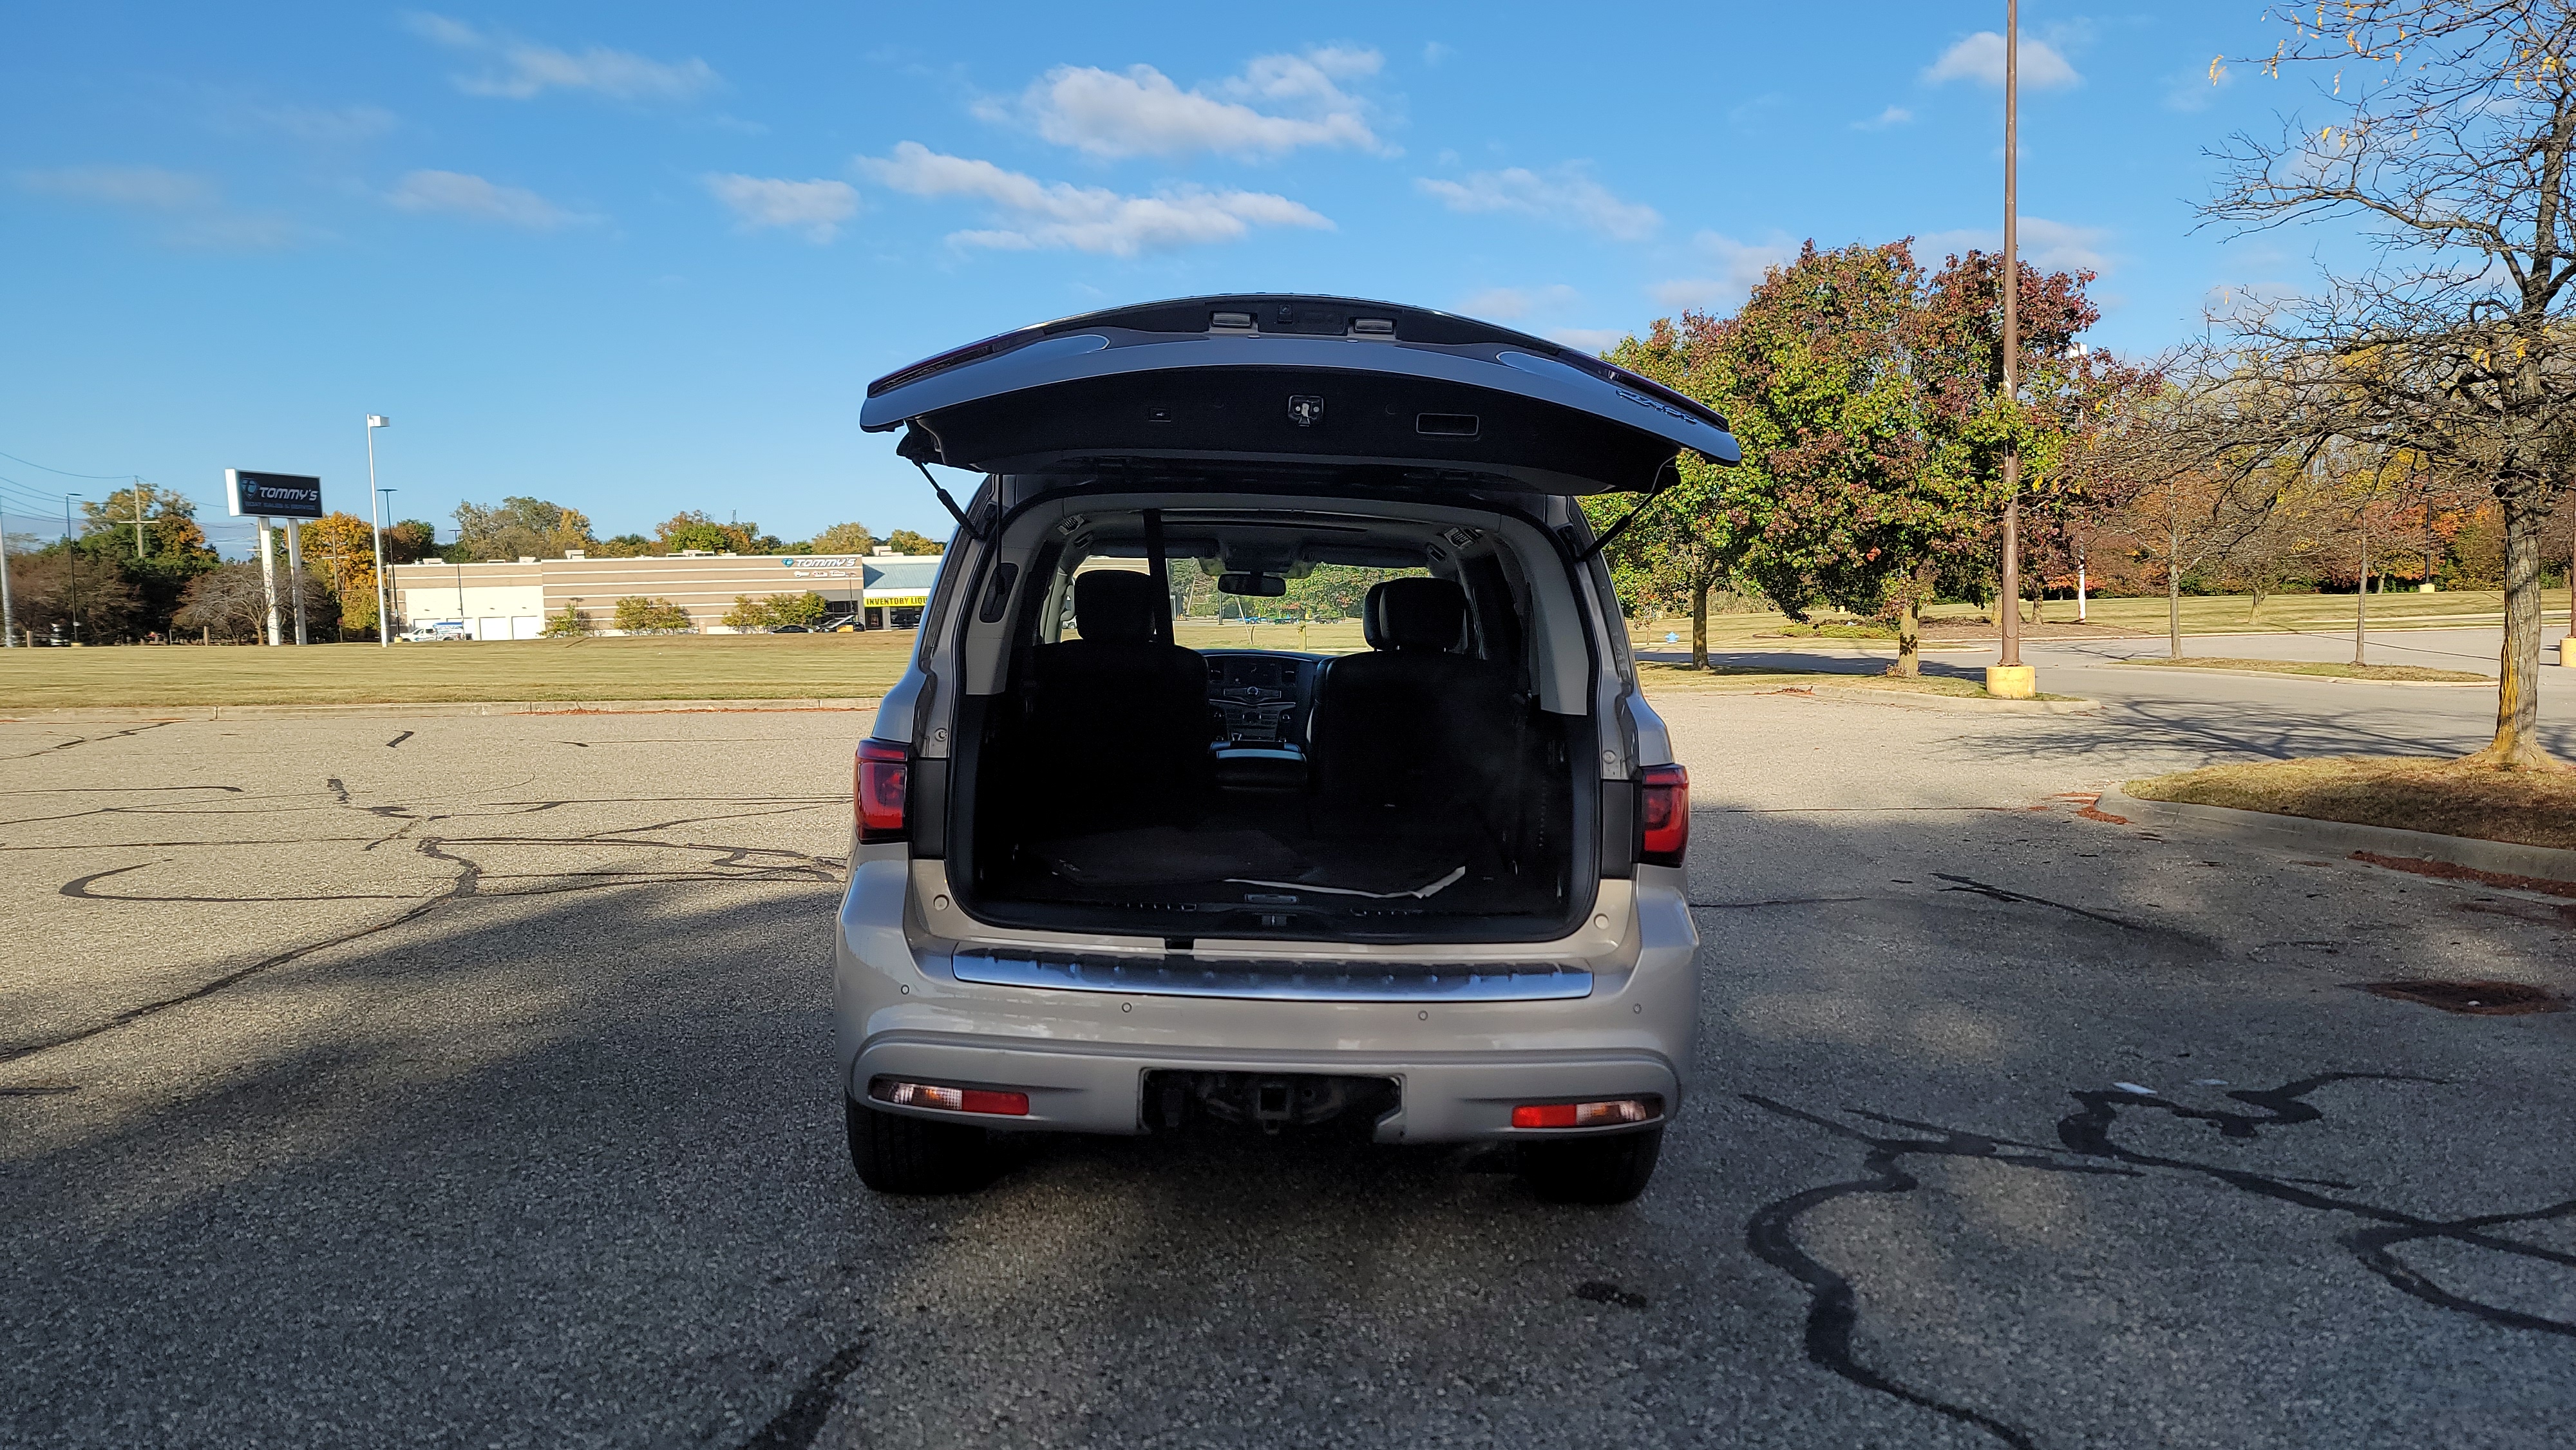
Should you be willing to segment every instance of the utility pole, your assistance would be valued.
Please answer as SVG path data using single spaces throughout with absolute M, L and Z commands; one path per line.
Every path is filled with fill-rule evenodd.
M 2017 207 L 2017 84 L 2018 0 L 2007 0 L 2004 94 L 2004 208 L 2002 274 L 2002 364 L 2004 397 L 2017 404 L 2019 380 Z M 2030 698 L 2035 692 L 2034 672 L 2020 660 L 2018 501 L 2021 462 L 2017 446 L 2007 450 L 2001 465 L 2006 498 L 2001 528 L 2000 631 L 1998 664 L 1987 671 L 1987 693 L 2008 698 Z
M 0 508 L 0 648 L 18 648 L 7 562 L 7 550 L 4 508 Z
M 68 584 L 69 602 L 67 612 L 73 643 L 77 645 L 79 624 L 77 586 L 77 553 L 71 527 L 71 510 L 73 500 L 82 496 L 68 493 L 65 496 L 65 517 L 63 537 Z
M 137 476 L 134 480 L 134 505 L 136 509 L 135 523 L 138 559 L 148 557 L 148 547 L 145 531 L 145 484 Z
M 376 473 L 372 434 L 379 428 L 389 426 L 389 418 L 384 415 L 368 415 L 366 420 L 372 530 L 374 535 L 374 552 L 380 647 L 389 648 L 390 638 L 380 508 L 380 495 L 375 483 Z

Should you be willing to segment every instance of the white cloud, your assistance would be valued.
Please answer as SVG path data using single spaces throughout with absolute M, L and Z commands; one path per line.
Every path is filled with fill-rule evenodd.
M 2170 75 L 2166 80 L 2163 104 L 2169 110 L 2190 113 L 2205 110 L 2221 91 L 2232 87 L 2235 79 L 2234 70 L 2215 60 L 2206 68 L 2185 68 Z
M 1621 329 L 1557 328 L 1547 334 L 1552 340 L 1596 354 L 1606 352 L 1628 337 L 1630 333 Z
M 1021 115 L 1044 139 L 1102 157 L 1173 156 L 1205 151 L 1240 157 L 1275 157 L 1309 145 L 1382 150 L 1367 119 L 1368 105 L 1337 82 L 1376 74 L 1383 60 L 1374 50 L 1328 48 L 1255 58 L 1239 76 L 1185 91 L 1153 66 L 1138 64 L 1119 74 L 1094 67 L 1058 66 L 1031 84 L 1018 102 Z M 988 105 L 979 112 L 995 120 L 1005 113 Z
M 80 201 L 148 210 L 171 211 L 207 208 L 217 204 L 220 195 L 211 180 L 191 174 L 150 166 L 85 166 L 18 172 L 17 180 L 28 191 Z
M 246 106 L 231 114 L 233 127 L 269 131 L 314 144 L 346 145 L 365 141 L 392 131 L 399 120 L 390 110 L 370 105 L 327 107 L 283 105 L 279 106 Z
M 1915 118 L 1910 110 L 1890 104 L 1874 118 L 1852 123 L 1852 129 L 1866 131 L 1883 130 L 1912 123 Z
M 1948 48 L 1921 76 L 1926 82 L 1937 83 L 1964 79 L 1999 88 L 2003 84 L 2005 67 L 2005 39 L 1999 32 L 1981 31 L 1963 38 Z M 2018 82 L 2024 88 L 2038 90 L 2065 88 L 2080 84 L 2082 79 L 2060 51 L 2046 41 L 2023 34 L 2018 50 Z
M 386 199 L 397 209 L 418 213 L 444 213 L 536 230 L 549 230 L 596 219 L 558 206 L 530 190 L 499 185 L 477 175 L 437 170 L 417 170 L 404 175 Z
M 1732 306 L 1748 295 L 1771 267 L 1788 264 L 1797 254 L 1797 246 L 1780 233 L 1760 243 L 1747 243 L 1714 231 L 1703 231 L 1694 238 L 1694 245 L 1717 264 L 1711 275 L 1678 278 L 1654 284 L 1646 290 L 1661 306 L 1677 309 L 1711 309 Z
M 1500 287 L 1483 290 L 1462 300 L 1457 309 L 1464 315 L 1498 321 L 1518 319 L 1536 311 L 1564 306 L 1578 299 L 1579 294 L 1575 288 L 1564 284 L 1553 284 L 1533 289 Z
M 839 224 L 855 214 L 860 204 L 855 188 L 842 181 L 826 179 L 798 181 L 754 177 L 740 174 L 711 174 L 702 178 L 710 193 L 736 214 L 745 230 L 773 227 L 797 229 L 810 242 L 825 244 L 838 236 Z
M 892 190 L 929 199 L 968 198 L 984 201 L 1001 213 L 1002 226 L 953 233 L 949 240 L 960 245 L 1004 249 L 1063 248 L 1125 257 L 1149 250 L 1241 239 L 1255 225 L 1332 229 L 1331 221 L 1301 204 L 1276 194 L 1180 187 L 1141 196 L 1059 182 L 1044 182 L 986 161 L 944 155 L 907 140 L 887 158 L 860 157 L 853 164 L 860 175 Z
M 1563 224 L 1587 226 L 1617 240 L 1641 240 L 1657 230 L 1663 218 L 1652 207 L 1620 200 L 1577 163 L 1568 163 L 1543 174 L 1519 167 L 1470 174 L 1463 182 L 1418 177 L 1417 188 L 1460 213 L 1516 212 Z
M 682 101 L 722 86 L 722 78 L 702 60 L 693 57 L 678 63 L 660 62 L 633 53 L 594 46 L 577 53 L 478 30 L 457 20 L 416 12 L 405 19 L 412 32 L 450 49 L 487 56 L 492 64 L 480 73 L 452 77 L 459 89 L 469 94 L 527 100 L 550 89 L 586 91 L 621 100 Z
M 1425 44 L 1422 53 L 1422 59 L 1425 65 L 1437 67 L 1456 53 L 1453 47 L 1438 41 L 1432 41 Z
M 2019 220 L 2018 245 L 2021 261 L 2045 271 L 2055 270 L 2107 272 L 2111 265 L 2100 247 L 2110 239 L 2109 229 L 2073 225 L 2024 214 Z M 1918 260 L 1936 268 L 1941 258 L 1973 248 L 1995 253 L 2002 246 L 2000 229 L 1957 229 L 1918 237 L 1914 251 Z

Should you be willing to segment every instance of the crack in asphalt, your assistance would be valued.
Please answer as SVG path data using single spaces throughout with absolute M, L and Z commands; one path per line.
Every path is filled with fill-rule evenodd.
M 791 814 L 839 798 L 817 798 L 780 809 L 735 810 L 563 836 L 421 837 L 412 842 L 420 856 L 456 867 L 457 875 L 442 889 L 429 893 L 336 893 L 281 896 L 129 894 L 97 891 L 94 884 L 176 859 L 167 857 L 88 873 L 63 883 L 57 894 L 77 900 L 129 904 L 227 904 L 269 902 L 412 901 L 411 907 L 382 922 L 276 953 L 178 994 L 125 1010 L 86 1028 L 36 1042 L 0 1047 L 0 1064 L 76 1043 L 217 993 L 278 966 L 403 925 L 451 901 L 527 897 L 701 881 L 739 883 L 832 881 L 843 863 L 784 848 L 636 839 L 636 833 L 685 825 Z M 495 871 L 460 850 L 479 846 L 586 847 L 711 854 L 698 869 L 639 867 L 516 873 Z M 456 820 L 465 812 L 422 814 L 405 804 L 358 804 L 342 778 L 329 776 L 330 805 L 404 824 L 389 835 L 368 839 L 364 852 L 421 828 Z M 257 842 L 216 840 L 155 843 L 154 848 L 216 848 Z M 165 814 L 158 810 L 105 806 L 55 820 L 106 814 Z M 485 882 L 530 881 L 562 882 L 554 886 L 485 891 Z M 710 797 L 636 798 L 623 804 L 717 799 Z M 595 803 L 577 799 L 541 803 L 539 809 Z M 745 804 L 768 806 L 796 798 L 770 798 Z
M 2481 1301 L 2445 1288 L 2391 1252 L 2406 1243 L 2436 1239 L 2576 1269 L 2576 1254 L 2489 1231 L 2505 1225 L 2576 1218 L 2576 1198 L 2522 1211 L 2439 1220 L 2345 1196 L 2354 1184 L 2283 1176 L 2124 1148 L 2110 1136 L 2120 1109 L 2150 1110 L 2213 1126 L 2222 1138 L 2253 1141 L 2263 1131 L 2321 1121 L 2326 1115 L 2304 1098 L 2324 1086 L 2353 1080 L 2444 1086 L 2443 1080 L 2391 1073 L 2330 1072 L 2294 1080 L 2273 1088 L 2230 1091 L 2226 1096 L 2260 1111 L 2252 1113 L 2194 1107 L 2152 1094 L 2115 1089 L 2070 1091 L 2082 1109 L 2059 1120 L 2056 1148 L 1854 1109 L 1845 1115 L 1930 1136 L 1880 1136 L 1758 1094 L 1740 1095 L 1755 1106 L 1866 1146 L 1862 1177 L 1806 1189 L 1765 1204 L 1746 1221 L 1747 1250 L 1801 1282 L 1809 1296 L 1803 1343 L 1807 1359 L 1852 1383 L 1976 1427 L 2017 1450 L 2037 1450 L 2033 1432 L 1981 1411 L 1913 1387 L 1861 1362 L 1853 1346 L 1860 1312 L 1853 1282 L 1810 1253 L 1797 1236 L 1797 1220 L 1827 1203 L 1862 1194 L 1903 1194 L 1922 1186 L 1900 1163 L 1908 1156 L 1973 1158 L 2040 1172 L 2143 1178 L 2170 1172 L 2203 1177 L 2268 1200 L 2361 1218 L 2367 1224 L 2336 1236 L 2362 1267 L 2419 1301 L 2508 1329 L 2576 1337 L 2576 1324 Z
M 1958 884 L 1938 890 L 1968 892 L 2002 902 L 2043 906 L 2131 931 L 2173 934 L 2169 929 L 2145 924 L 2040 897 L 2025 894 L 1949 873 L 1933 872 L 1934 878 Z
M 806 1450 L 814 1444 L 837 1403 L 840 1386 L 861 1364 L 868 1341 L 864 1336 L 843 1347 L 809 1374 L 785 1408 L 739 1445 L 736 1450 Z
M 405 730 L 386 742 L 386 748 L 397 748 L 405 741 L 414 737 L 415 731 Z
M 178 722 L 172 721 L 157 721 L 103 735 L 79 737 L 37 750 L 4 758 L 12 760 L 23 760 L 71 749 L 85 744 L 133 736 Z

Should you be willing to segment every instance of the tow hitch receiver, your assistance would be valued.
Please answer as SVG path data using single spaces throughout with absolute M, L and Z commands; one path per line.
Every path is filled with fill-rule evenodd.
M 1147 1072 L 1143 1092 L 1146 1126 L 1154 1131 L 1179 1131 L 1199 1124 L 1238 1128 L 1253 1127 L 1270 1136 L 1287 1129 L 1345 1125 L 1364 1132 L 1400 1104 L 1400 1092 L 1394 1079 L 1335 1075 L 1183 1071 Z

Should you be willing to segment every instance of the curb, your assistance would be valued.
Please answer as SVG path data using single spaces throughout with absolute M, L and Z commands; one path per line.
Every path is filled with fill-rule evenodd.
M 374 718 L 709 712 L 849 711 L 875 708 L 881 697 L 791 697 L 766 699 L 496 701 L 182 706 L 80 707 L 20 711 L 0 714 L 0 723 L 112 723 L 204 721 L 288 718 Z
M 2115 784 L 2105 787 L 2094 809 L 2131 819 L 2198 826 L 2250 844 L 2403 857 L 2445 863 L 2493 875 L 2559 882 L 2576 882 L 2576 851 L 2400 829 L 2337 822 L 2226 807 L 2151 800 L 2131 796 Z
M 2383 680 L 2342 676 L 2306 674 L 2291 671 L 2239 670 L 2163 665 L 2124 660 L 2105 661 L 2100 667 L 2132 669 L 2159 673 L 2268 678 L 2337 683 L 2351 685 L 2368 685 L 2419 688 L 2478 689 L 2494 690 L 2499 682 L 2492 678 L 2475 681 L 2437 681 Z
M 1906 708 L 1975 713 L 2011 713 L 2061 715 L 2087 714 L 2102 709 L 2102 702 L 2093 699 L 2021 700 L 1953 696 L 1897 690 L 1817 684 L 1812 685 L 1751 687 L 1738 689 L 1695 687 L 1687 694 L 1719 694 L 1747 697 L 1791 695 L 1848 703 L 1878 704 Z

